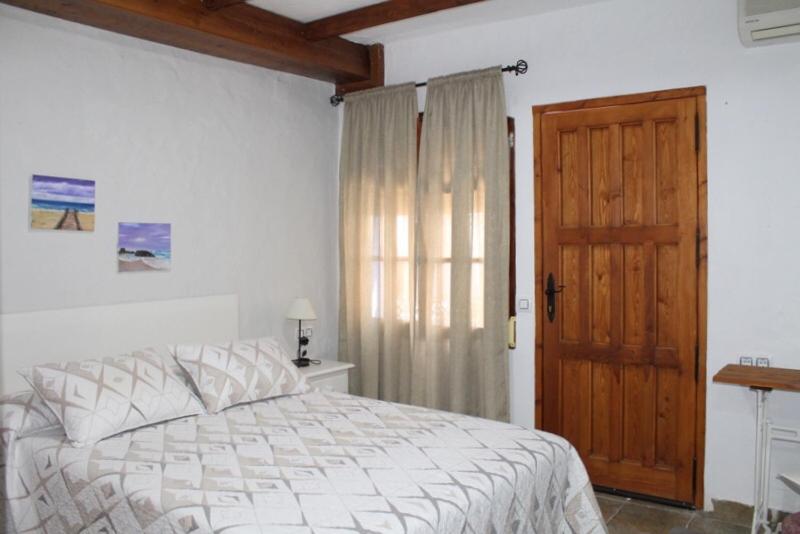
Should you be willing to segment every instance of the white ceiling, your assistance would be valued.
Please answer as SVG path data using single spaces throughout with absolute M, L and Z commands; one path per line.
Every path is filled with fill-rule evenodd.
M 519 17 L 581 6 L 607 0 L 488 0 L 486 1 L 450 9 L 427 15 L 366 29 L 344 36 L 348 39 L 358 42 L 368 44 L 379 42 L 385 43 L 415 36 L 421 34 Z M 259 7 L 302 22 L 307 22 L 373 4 L 379 3 L 383 0 L 247 0 L 252 4 Z
M 249 3 L 261 8 L 304 23 L 369 5 L 379 3 L 384 0 L 248 0 Z

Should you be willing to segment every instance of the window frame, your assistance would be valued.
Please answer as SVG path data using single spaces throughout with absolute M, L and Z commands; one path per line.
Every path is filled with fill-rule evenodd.
M 515 125 L 514 118 L 507 116 L 507 122 L 509 150 L 509 253 L 509 264 L 508 268 L 509 276 L 508 311 L 508 320 L 516 315 L 516 237 L 515 221 L 516 217 L 515 200 Z M 420 112 L 417 118 L 417 157 L 419 160 L 419 154 L 424 113 Z M 386 261 L 382 254 L 374 254 L 369 257 L 370 264 Z M 411 250 L 408 256 L 403 257 L 396 257 L 400 261 L 410 262 Z M 484 263 L 486 258 L 472 258 L 472 263 Z M 443 259 L 441 263 L 450 263 L 452 259 Z M 377 308 L 383 307 L 379 303 Z M 377 319 L 381 318 L 379 313 Z M 414 312 L 409 310 L 410 314 Z

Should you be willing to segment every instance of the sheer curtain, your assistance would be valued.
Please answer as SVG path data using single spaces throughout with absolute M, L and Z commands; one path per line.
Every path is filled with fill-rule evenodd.
M 346 95 L 340 175 L 340 359 L 355 363 L 350 389 L 355 394 L 449 410 L 501 420 L 508 420 L 507 357 L 508 266 L 509 258 L 509 169 L 506 113 L 500 67 L 430 80 L 421 139 L 419 169 L 416 143 L 417 99 L 413 84 Z
M 509 171 L 506 109 L 501 70 L 498 67 L 434 79 L 429 82 L 422 131 L 416 195 L 416 260 L 417 264 L 416 317 L 414 333 L 412 401 L 418 404 L 501 420 L 508 420 L 507 341 L 509 237 Z
M 417 162 L 417 97 L 414 83 L 346 95 L 340 166 L 340 279 L 339 358 L 357 365 L 351 373 L 350 392 L 370 397 L 409 403 L 411 387 L 411 318 L 414 272 L 414 222 L 413 211 Z

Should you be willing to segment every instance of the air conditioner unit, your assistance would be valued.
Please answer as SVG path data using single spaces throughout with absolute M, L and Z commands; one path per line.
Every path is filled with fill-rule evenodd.
M 743 44 L 749 47 L 783 43 L 796 41 L 800 42 L 800 0 L 739 0 L 739 35 Z

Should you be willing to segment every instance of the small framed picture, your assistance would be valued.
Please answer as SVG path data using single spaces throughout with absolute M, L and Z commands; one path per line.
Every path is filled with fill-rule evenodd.
M 31 229 L 37 229 L 93 232 L 95 224 L 95 182 L 91 180 L 34 175 L 31 186 Z
M 171 267 L 171 223 L 119 223 L 118 230 L 118 272 L 165 271 L 169 271 Z

